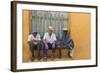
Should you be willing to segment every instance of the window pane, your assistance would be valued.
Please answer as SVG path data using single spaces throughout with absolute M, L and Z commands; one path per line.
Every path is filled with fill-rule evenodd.
M 67 19 L 68 17 L 68 13 L 66 12 L 62 12 L 58 11 L 60 12 L 54 11 L 45 11 L 33 10 L 32 13 L 32 28 L 30 29 L 34 30 L 33 29 L 37 30 L 40 34 L 42 37 L 46 31 L 47 33 L 48 26 L 52 26 L 54 29 L 54 31 L 57 37 L 61 37 L 61 33 L 63 28 L 69 26 L 67 25 L 68 23 Z

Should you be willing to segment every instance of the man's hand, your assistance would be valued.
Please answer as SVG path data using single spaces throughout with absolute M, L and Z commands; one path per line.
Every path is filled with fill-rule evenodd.
M 48 50 L 48 45 L 46 43 L 45 45 Z
M 37 40 L 33 40 L 33 44 L 36 44 L 34 45 L 38 44 L 38 41 Z

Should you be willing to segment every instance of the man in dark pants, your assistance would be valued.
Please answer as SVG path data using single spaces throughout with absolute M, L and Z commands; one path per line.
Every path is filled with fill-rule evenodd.
M 47 53 L 48 49 L 51 49 L 52 51 L 52 57 L 56 56 L 55 55 L 56 50 L 55 46 L 56 36 L 54 32 L 53 34 L 53 29 L 54 31 L 53 27 L 49 26 L 48 28 L 48 32 L 45 33 L 43 39 L 43 44 L 44 42 L 43 49 L 43 59 L 46 60 L 47 58 Z
M 68 54 L 67 54 L 69 58 L 72 58 L 73 56 L 72 52 L 73 52 L 74 45 L 73 40 L 72 40 L 69 32 L 67 28 L 63 28 L 63 31 L 61 41 L 61 46 L 62 48 L 66 48 L 68 50 Z
M 34 50 L 37 49 L 38 51 L 38 58 L 40 61 L 40 42 L 41 40 L 40 35 L 37 31 L 33 30 L 33 31 L 28 37 L 28 42 L 32 56 L 31 57 L 32 62 L 35 58 L 34 55 Z

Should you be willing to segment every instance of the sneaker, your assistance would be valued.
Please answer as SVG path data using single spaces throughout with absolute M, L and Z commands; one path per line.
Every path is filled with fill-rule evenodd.
M 43 57 L 43 61 L 47 61 L 47 57 Z
M 68 58 L 72 58 L 72 56 L 69 52 L 68 54 Z

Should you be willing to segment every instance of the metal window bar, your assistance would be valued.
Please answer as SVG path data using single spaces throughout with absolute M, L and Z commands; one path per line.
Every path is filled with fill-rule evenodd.
M 67 27 L 67 24 L 68 20 L 67 22 L 68 17 L 67 12 L 61 12 L 49 11 L 45 11 L 33 10 L 32 13 L 32 29 L 36 29 L 40 34 L 42 37 L 47 30 L 48 28 L 48 26 L 52 26 L 54 28 L 54 32 L 55 32 L 57 36 L 61 37 L 62 28 L 65 27 Z

